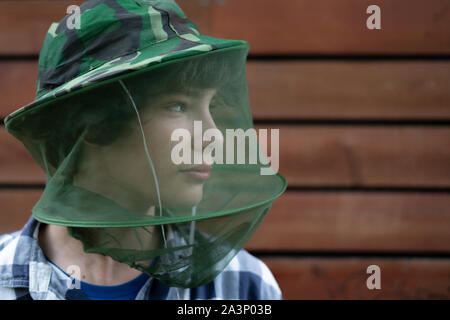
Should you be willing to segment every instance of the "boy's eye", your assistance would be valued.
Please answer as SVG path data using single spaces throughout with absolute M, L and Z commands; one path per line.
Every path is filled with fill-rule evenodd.
M 168 110 L 172 112 L 184 112 L 186 108 L 184 108 L 186 107 L 180 104 L 173 104 L 175 105 L 171 105 L 167 107 Z

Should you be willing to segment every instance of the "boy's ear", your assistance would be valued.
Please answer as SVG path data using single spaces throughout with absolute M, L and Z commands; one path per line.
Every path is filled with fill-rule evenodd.
M 99 134 L 93 127 L 89 127 L 87 132 L 83 139 L 83 144 L 93 148 L 99 147 L 98 138 Z
M 90 140 L 86 139 L 86 136 L 83 140 L 83 144 L 88 145 L 90 147 L 98 147 L 98 145 L 89 141 Z
M 92 146 L 98 147 L 99 146 L 108 144 L 112 138 L 112 134 L 107 134 L 109 133 L 105 132 L 108 127 L 105 123 L 100 123 L 98 124 L 92 125 L 88 127 L 87 132 L 84 138 L 84 142 Z
M 94 147 L 96 146 L 95 139 L 95 135 L 89 130 L 83 139 L 83 143 L 86 145 L 89 145 L 90 147 Z

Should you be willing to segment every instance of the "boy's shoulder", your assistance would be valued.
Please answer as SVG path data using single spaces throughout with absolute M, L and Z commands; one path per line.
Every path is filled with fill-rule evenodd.
M 22 282 L 27 282 L 22 277 L 18 277 L 14 274 L 14 270 L 21 269 L 15 262 L 15 257 L 18 250 L 18 245 L 21 232 L 19 231 L 0 235 L 0 300 L 11 300 L 20 299 L 28 297 L 28 290 L 26 289 L 27 283 L 19 283 Z
M 17 246 L 20 235 L 20 231 L 14 231 L 16 232 L 8 233 L 0 235 L 0 268 L 4 265 L 13 264 L 13 261 Z
M 225 299 L 259 299 L 275 300 L 282 299 L 282 293 L 271 271 L 263 261 L 254 256 L 243 248 L 231 261 L 215 280 L 216 289 L 216 293 L 222 291 Z M 227 297 L 227 292 L 239 292 L 238 297 Z

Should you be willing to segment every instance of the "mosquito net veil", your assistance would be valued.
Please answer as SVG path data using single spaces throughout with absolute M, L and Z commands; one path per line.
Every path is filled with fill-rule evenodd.
M 154 66 L 149 69 L 116 78 L 78 93 L 51 102 L 45 108 L 31 109 L 18 120 L 9 125 L 8 131 L 20 139 L 46 174 L 46 185 L 41 197 L 32 210 L 33 216 L 43 223 L 67 226 L 71 235 L 82 242 L 85 252 L 106 255 L 142 271 L 170 286 L 193 287 L 207 283 L 220 273 L 244 245 L 260 224 L 274 201 L 286 188 L 285 180 L 278 174 L 261 174 L 261 168 L 268 168 L 267 156 L 256 143 L 248 97 L 245 68 L 248 47 L 243 46 L 225 50 L 208 52 Z

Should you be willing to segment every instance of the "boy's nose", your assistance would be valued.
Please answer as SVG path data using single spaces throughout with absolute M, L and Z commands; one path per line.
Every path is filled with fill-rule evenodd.
M 202 118 L 202 125 L 203 135 L 207 130 L 212 129 L 218 132 L 214 136 L 214 140 L 216 143 L 223 144 L 224 138 L 222 133 L 218 128 L 214 119 L 208 109 L 204 114 Z M 211 142 L 212 141 L 203 141 L 202 144 L 202 149 L 206 148 Z

